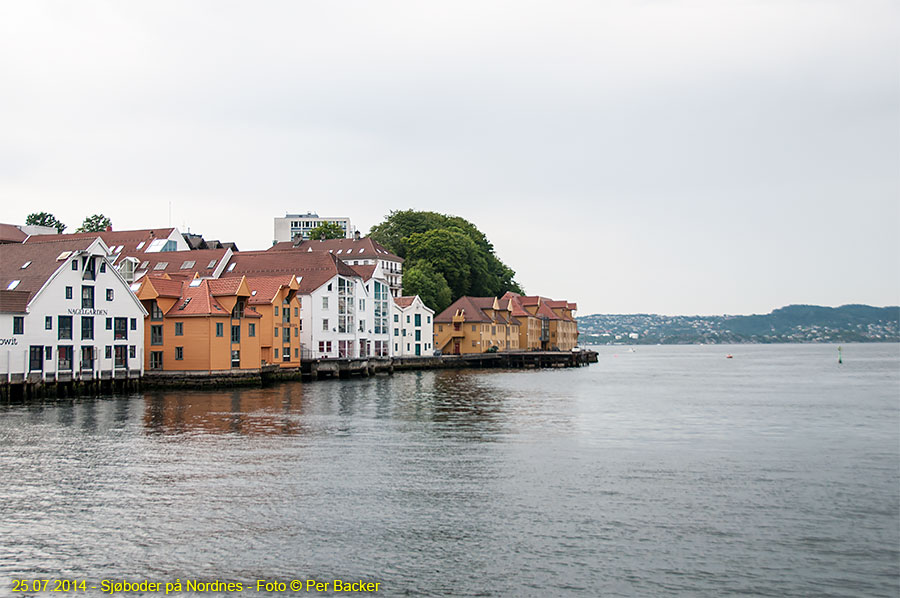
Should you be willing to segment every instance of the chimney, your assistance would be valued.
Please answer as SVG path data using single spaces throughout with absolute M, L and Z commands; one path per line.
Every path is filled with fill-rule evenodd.
M 112 226 L 110 225 L 108 225 L 105 230 L 107 231 L 105 232 L 112 232 Z
M 354 239 L 357 241 L 359 241 L 361 237 L 360 234 L 360 232 L 358 230 L 354 232 Z

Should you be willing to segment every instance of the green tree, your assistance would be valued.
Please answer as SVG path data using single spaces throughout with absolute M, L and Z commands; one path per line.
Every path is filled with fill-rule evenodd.
M 493 246 L 483 233 L 472 223 L 460 217 L 432 212 L 406 210 L 391 212 L 382 223 L 371 228 L 370 236 L 393 252 L 407 260 L 405 271 L 411 266 L 410 262 L 428 262 L 444 277 L 451 290 L 452 301 L 463 295 L 498 296 L 508 291 L 521 293 L 522 289 L 514 280 L 515 273 L 495 255 Z
M 339 226 L 338 224 L 330 222 L 323 222 L 309 232 L 309 240 L 317 240 L 321 239 L 323 234 L 325 239 L 337 239 L 345 237 L 344 229 Z
M 26 217 L 25 224 L 28 225 L 47 226 L 56 228 L 58 233 L 61 233 L 65 230 L 66 226 L 53 215 L 46 212 L 31 213 Z
M 85 218 L 81 226 L 75 232 L 100 232 L 104 231 L 111 226 L 111 220 L 107 217 L 101 214 L 96 214 Z
M 448 307 L 452 301 L 451 296 L 451 291 L 444 276 L 440 273 L 427 261 L 419 261 L 406 264 L 403 275 L 403 293 L 407 296 L 419 295 L 425 304 L 439 313 Z

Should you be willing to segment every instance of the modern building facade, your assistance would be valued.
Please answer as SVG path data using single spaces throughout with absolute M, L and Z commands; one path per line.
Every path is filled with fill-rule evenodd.
M 392 355 L 398 357 L 421 356 L 432 355 L 434 351 L 433 345 L 434 341 L 434 311 L 425 305 L 419 296 L 413 296 L 393 297 L 394 309 L 392 316 Z
M 75 239 L 56 235 L 41 235 L 47 242 L 0 245 L 0 374 L 5 382 L 68 381 L 139 377 L 143 373 L 144 351 L 144 319 L 147 313 L 108 259 L 109 249 L 100 238 L 83 236 Z
M 346 217 L 320 217 L 315 213 L 306 213 L 304 214 L 286 214 L 284 218 L 274 218 L 274 229 L 273 244 L 280 242 L 288 242 L 298 237 L 303 240 L 308 240 L 310 231 L 324 223 L 332 223 L 341 227 L 347 238 L 352 238 L 356 230 L 352 225 L 350 219 Z

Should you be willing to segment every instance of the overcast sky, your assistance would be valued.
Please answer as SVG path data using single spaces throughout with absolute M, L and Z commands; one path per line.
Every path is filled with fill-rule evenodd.
M 580 314 L 648 312 L 672 314 L 763 313 L 788 303 L 896 305 L 900 299 L 900 91 L 897 2 L 857 0 L 550 2 L 515 1 L 173 2 L 28 1 L 0 3 L 0 222 L 22 223 L 29 212 L 50 211 L 74 230 L 88 214 L 104 213 L 118 229 L 175 226 L 255 250 L 271 245 L 274 217 L 304 211 L 349 218 L 365 232 L 392 209 L 431 210 L 463 216 L 482 228 L 527 292 L 578 301 Z

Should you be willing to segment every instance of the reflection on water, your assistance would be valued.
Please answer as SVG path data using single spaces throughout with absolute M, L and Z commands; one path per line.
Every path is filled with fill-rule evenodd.
M 722 347 L 647 347 L 634 354 L 605 350 L 594 367 L 561 371 L 437 371 L 224 391 L 177 391 L 0 408 L 0 596 L 8 592 L 12 577 L 250 580 L 260 578 L 366 579 L 382 582 L 382 596 L 619 596 L 648 595 L 897 596 L 900 591 L 900 408 L 900 353 L 895 345 L 844 347 L 845 363 L 837 367 L 830 347 L 735 347 L 726 361 Z

